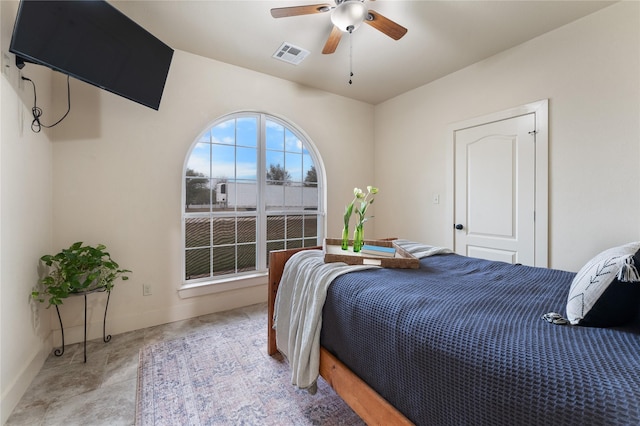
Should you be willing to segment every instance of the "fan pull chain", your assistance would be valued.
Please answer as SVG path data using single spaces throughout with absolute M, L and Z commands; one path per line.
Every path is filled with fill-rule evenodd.
M 353 30 L 352 27 L 349 31 L 349 43 L 350 45 L 349 60 L 350 76 L 349 83 L 351 86 L 352 82 L 352 77 L 354 76 L 353 71 L 352 49 L 352 36 Z

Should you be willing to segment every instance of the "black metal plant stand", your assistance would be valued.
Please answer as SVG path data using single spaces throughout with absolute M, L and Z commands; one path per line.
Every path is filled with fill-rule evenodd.
M 103 342 L 106 343 L 110 341 L 112 337 L 111 335 L 106 335 L 106 318 L 110 295 L 110 291 L 104 288 L 100 288 L 83 292 L 75 293 L 75 295 L 84 295 L 84 361 L 86 364 L 87 357 L 86 353 L 87 331 L 87 294 L 98 292 L 107 292 L 108 296 L 107 297 L 103 322 Z M 60 324 L 62 340 L 62 347 L 54 350 L 54 356 L 63 356 L 65 348 L 64 334 L 64 330 L 61 317 L 59 310 L 58 305 L 55 305 Z

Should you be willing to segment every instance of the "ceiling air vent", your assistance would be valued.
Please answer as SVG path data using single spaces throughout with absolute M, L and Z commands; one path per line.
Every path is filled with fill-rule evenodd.
M 283 61 L 292 64 L 297 65 L 309 55 L 309 51 L 299 47 L 295 46 L 290 43 L 284 42 L 273 55 L 272 57 Z

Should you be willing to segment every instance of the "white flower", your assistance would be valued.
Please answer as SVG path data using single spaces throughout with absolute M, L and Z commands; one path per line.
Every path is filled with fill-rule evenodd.
M 345 212 L 343 217 L 344 221 L 344 229 L 348 228 L 350 218 L 353 212 L 356 201 L 360 200 L 360 207 L 355 209 L 355 211 L 358 216 L 357 223 L 357 227 L 361 227 L 369 218 L 366 217 L 366 211 L 369 205 L 373 203 L 374 199 L 373 197 L 369 200 L 368 198 L 378 193 L 379 189 L 373 186 L 367 186 L 367 194 L 362 189 L 355 187 L 353 191 L 354 195 L 354 198 L 350 204 L 345 207 Z

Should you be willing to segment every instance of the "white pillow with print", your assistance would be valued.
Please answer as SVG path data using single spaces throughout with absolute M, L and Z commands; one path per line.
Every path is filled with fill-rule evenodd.
M 571 324 L 598 327 L 605 327 L 622 325 L 633 320 L 638 316 L 640 309 L 640 275 L 638 271 L 640 264 L 640 242 L 633 242 L 622 246 L 611 248 L 600 253 L 583 266 L 574 278 L 570 288 L 566 310 L 567 318 Z

